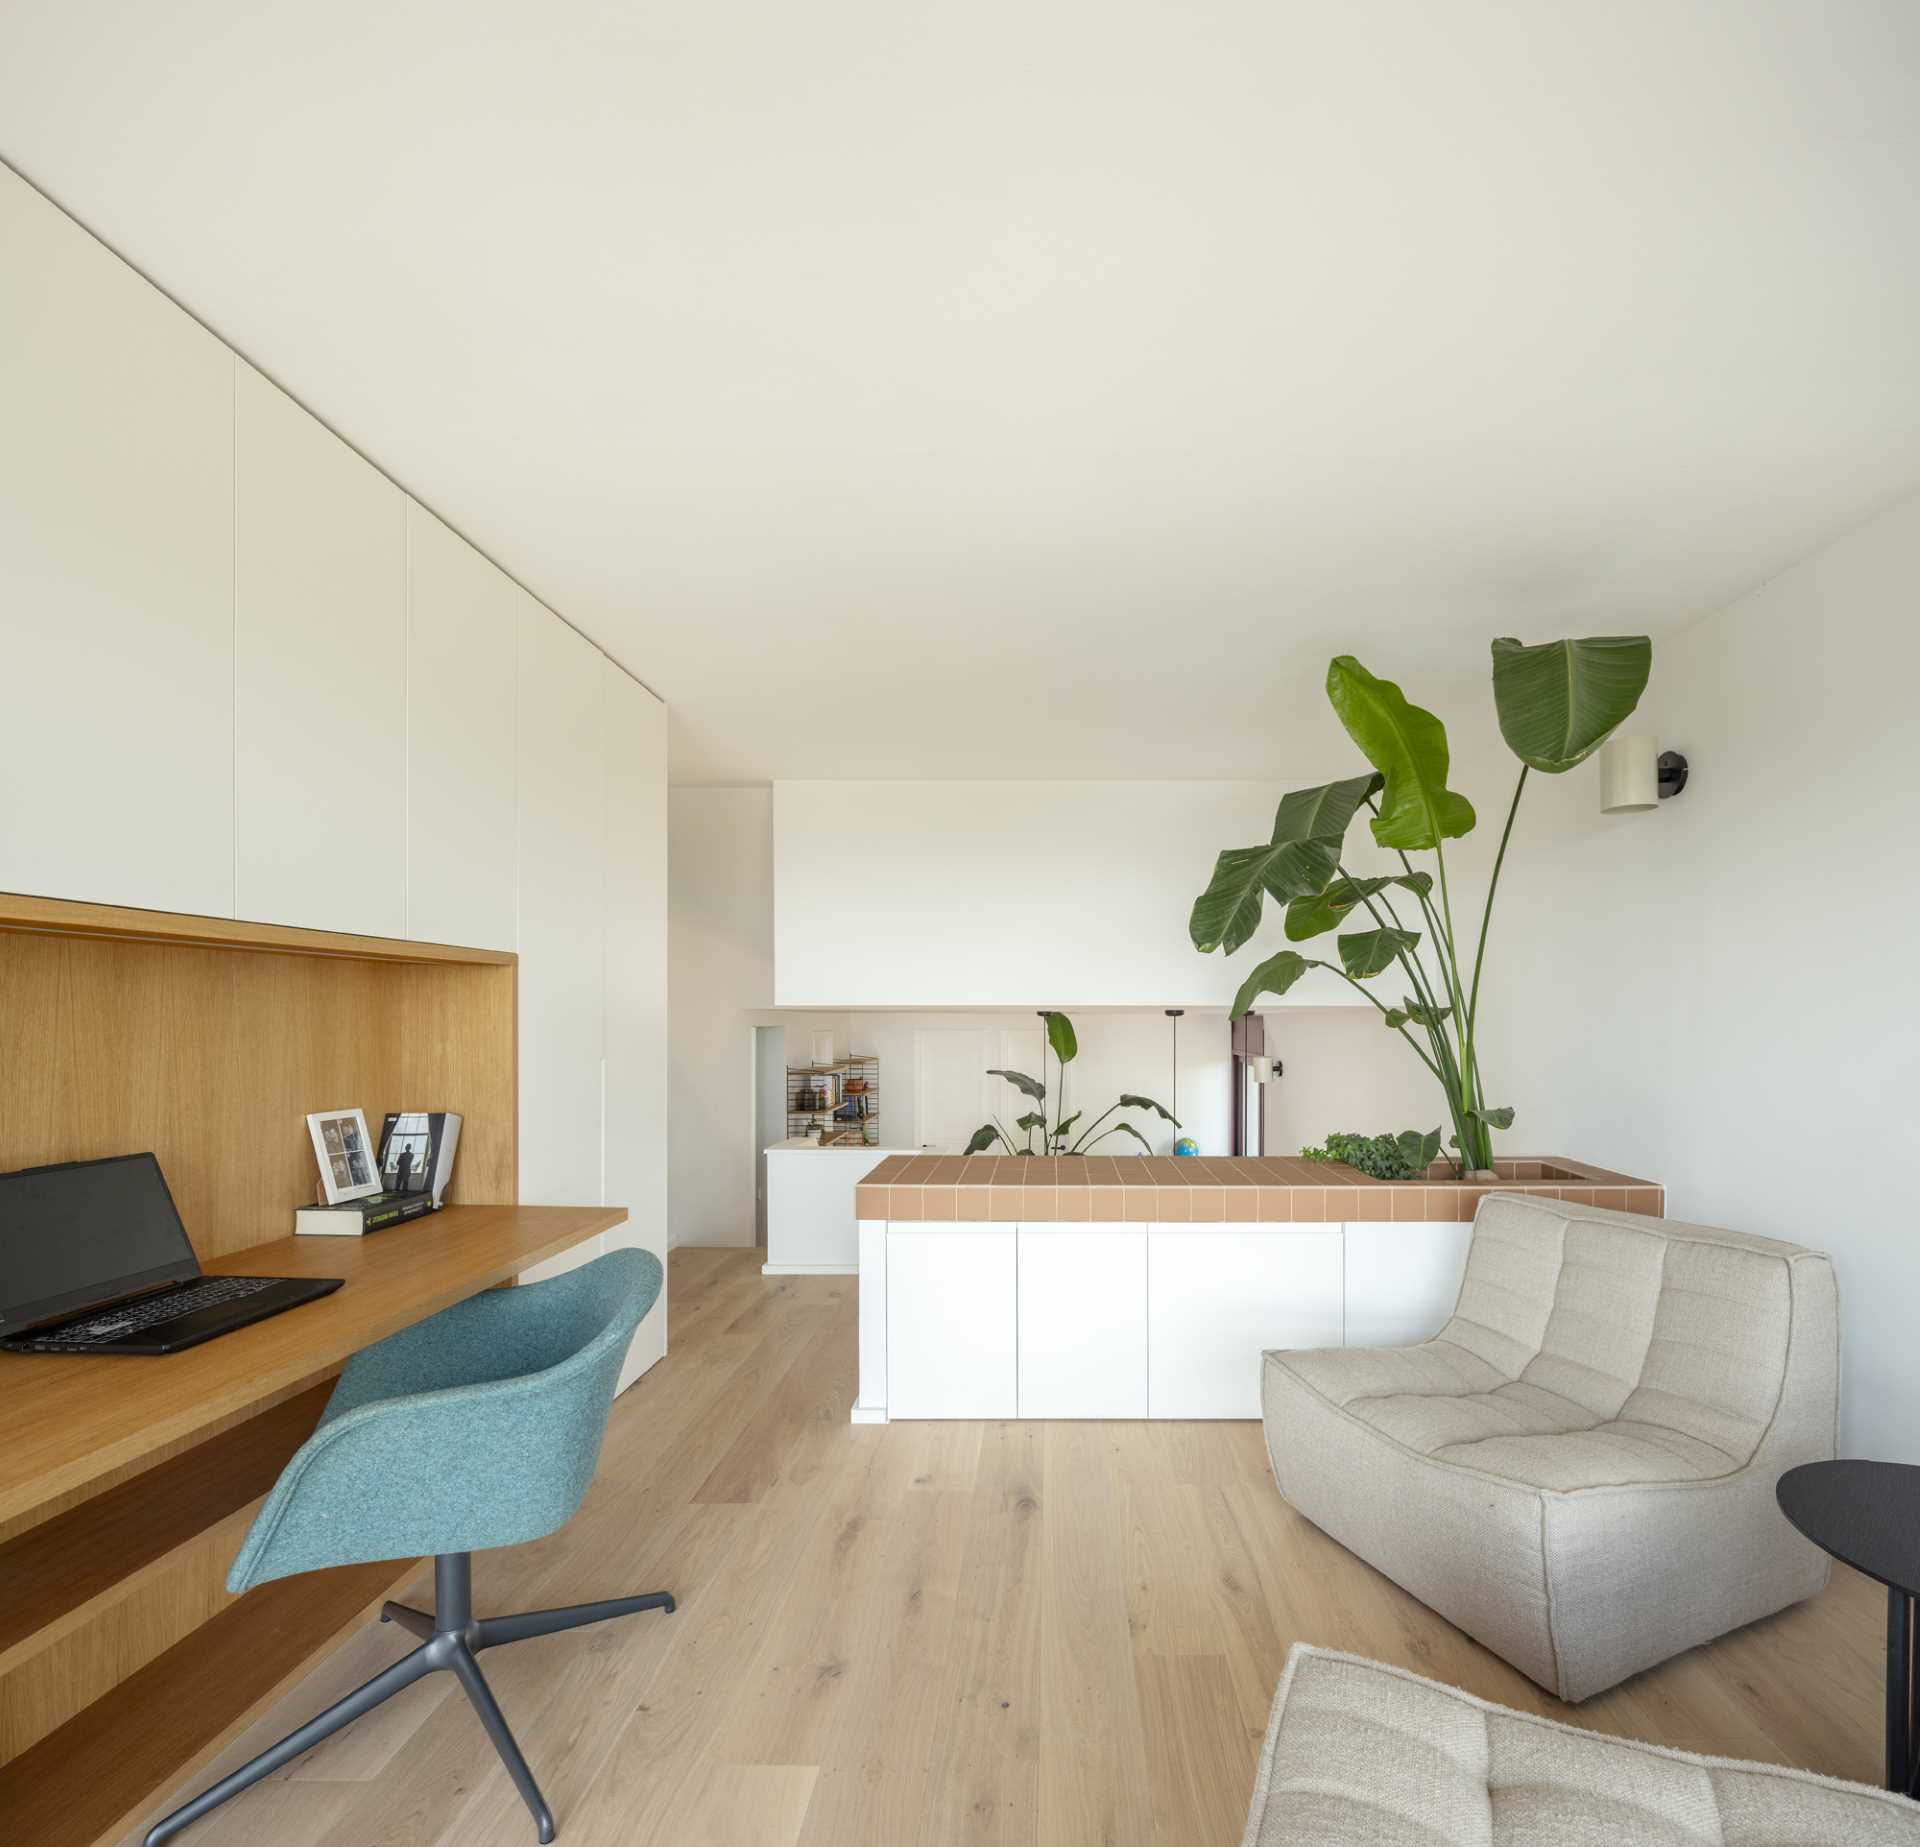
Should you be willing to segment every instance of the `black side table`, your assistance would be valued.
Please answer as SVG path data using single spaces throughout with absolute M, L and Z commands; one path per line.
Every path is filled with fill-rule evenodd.
M 1804 1465 L 1785 1472 L 1775 1491 L 1780 1509 L 1797 1529 L 1825 1551 L 1888 1587 L 1885 1732 L 1886 1787 L 1912 1797 L 1920 1780 L 1920 1751 L 1916 1751 L 1914 1599 L 1920 1592 L 1920 1466 L 1857 1460 L 1837 1460 Z

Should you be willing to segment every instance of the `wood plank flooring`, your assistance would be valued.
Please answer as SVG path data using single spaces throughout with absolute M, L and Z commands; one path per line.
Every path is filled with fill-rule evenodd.
M 855 1279 L 760 1276 L 757 1251 L 685 1249 L 673 1253 L 671 1353 L 617 1403 L 594 1491 L 572 1525 L 543 1542 L 475 1560 L 481 1613 L 670 1587 L 680 1609 L 491 1652 L 484 1665 L 573 1847 L 1235 1847 L 1273 1690 L 1288 1646 L 1300 1638 L 1393 1662 L 1501 1702 L 1613 1733 L 1873 1781 L 1878 1769 L 1883 1601 L 1876 1587 L 1844 1570 L 1821 1598 L 1651 1671 L 1577 1709 L 1564 1708 L 1295 1515 L 1273 1490 L 1257 1424 L 1030 1423 L 854 1425 Z M 533 1828 L 462 1696 L 435 1676 L 237 1800 L 185 1838 L 201 1847 L 524 1847 Z M 228 1752 L 206 1779 L 236 1764 L 399 1655 L 409 1638 L 372 1625 Z

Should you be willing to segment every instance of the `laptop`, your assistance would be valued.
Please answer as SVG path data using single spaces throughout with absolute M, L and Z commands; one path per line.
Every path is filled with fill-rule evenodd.
M 0 1348 L 28 1352 L 156 1354 L 178 1351 L 338 1290 L 344 1279 L 203 1275 L 155 1155 L 148 1153 L 30 1168 L 0 1175 Z

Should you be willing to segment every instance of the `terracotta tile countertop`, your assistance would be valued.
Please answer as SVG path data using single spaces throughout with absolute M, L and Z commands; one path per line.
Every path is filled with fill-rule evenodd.
M 1664 1212 L 1663 1185 L 1559 1157 L 1523 1157 L 1497 1160 L 1498 1183 L 1455 1181 L 1443 1162 L 1418 1181 L 1382 1182 L 1343 1165 L 1286 1158 L 1048 1157 L 892 1155 L 856 1186 L 856 1217 L 873 1221 L 1252 1223 L 1379 1221 L 1469 1222 L 1487 1191 L 1513 1192 L 1653 1215 Z

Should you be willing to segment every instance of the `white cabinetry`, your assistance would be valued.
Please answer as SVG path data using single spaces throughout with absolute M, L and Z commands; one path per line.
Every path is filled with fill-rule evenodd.
M 604 1007 L 605 775 L 602 745 L 600 655 L 588 642 L 528 596 L 520 619 L 518 759 L 519 910 L 520 1198 L 525 1203 L 598 1202 L 602 1196 Z M 547 1276 L 600 1254 L 595 1240 L 527 1275 Z
M 1271 1347 L 1340 1347 L 1343 1337 L 1342 1227 L 1335 1225 L 1274 1224 L 1217 1226 L 1155 1224 L 1149 1228 L 1148 1405 L 1154 1418 L 1257 1418 L 1260 1414 L 1260 1354 Z
M 0 168 L 0 646 L 6 715 L 0 725 L 0 889 L 193 913 L 231 914 L 233 857 L 232 353 L 15 176 Z
M 887 1233 L 886 1296 L 887 1415 L 891 1419 L 1005 1419 L 1017 1415 L 1016 1298 L 1016 1230 L 1012 1224 L 894 1224 Z
M 1018 1415 L 1024 1418 L 1142 1418 L 1148 1414 L 1148 1330 L 1147 1229 L 1143 1224 L 1022 1224 L 1018 1230 Z
M 1392 1347 L 1418 1344 L 1432 1338 L 1451 1316 L 1457 1301 L 1473 1229 L 1471 1223 L 1349 1223 L 1345 1228 L 1345 1345 L 1363 1347 Z
M 627 1208 L 628 1220 L 605 1235 L 605 1245 L 644 1247 L 665 1262 L 667 1246 L 666 1072 L 667 886 L 667 714 L 665 706 L 611 662 L 602 658 L 599 668 L 605 776 L 605 1201 Z M 622 1387 L 665 1353 L 667 1321 L 665 1280 L 658 1303 L 636 1335 L 621 1380 Z
M 236 377 L 234 522 L 234 733 L 235 911 L 245 919 L 400 937 L 405 929 L 406 498 L 374 468 L 244 362 Z
M 515 947 L 517 894 L 515 729 L 518 614 L 524 595 L 502 572 L 426 510 L 407 502 L 406 935 L 416 940 L 509 949 Z

